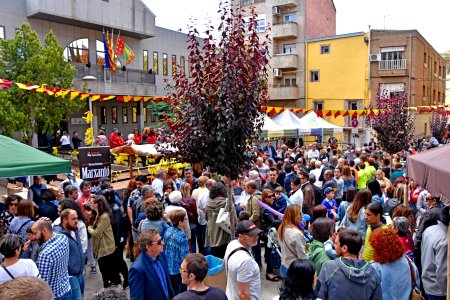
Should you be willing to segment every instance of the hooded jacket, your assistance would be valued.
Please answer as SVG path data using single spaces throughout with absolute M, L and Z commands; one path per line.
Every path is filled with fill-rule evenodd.
M 336 300 L 381 300 L 382 298 L 380 279 L 376 271 L 370 264 L 363 260 L 357 260 L 340 257 L 334 260 L 327 261 L 323 263 L 316 289 L 318 297 L 323 300 L 331 299 Z
M 205 210 L 205 215 L 207 222 L 207 231 L 205 243 L 205 247 L 216 247 L 224 245 L 231 241 L 231 236 L 227 232 L 220 228 L 216 222 L 220 209 L 225 207 L 227 203 L 227 198 L 215 198 L 213 199 L 208 199 Z M 232 209 L 231 215 L 236 219 L 236 213 L 233 204 Z
M 309 250 L 308 258 L 314 263 L 317 274 L 320 274 L 321 269 L 323 264 L 331 259 L 326 253 L 324 247 L 324 243 L 321 242 L 317 240 L 314 240 L 311 244 Z

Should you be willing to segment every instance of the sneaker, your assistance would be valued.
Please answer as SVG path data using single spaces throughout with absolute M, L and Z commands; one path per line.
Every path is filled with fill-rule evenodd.
M 96 274 L 97 272 L 95 265 L 94 267 L 91 267 L 90 270 L 91 274 Z

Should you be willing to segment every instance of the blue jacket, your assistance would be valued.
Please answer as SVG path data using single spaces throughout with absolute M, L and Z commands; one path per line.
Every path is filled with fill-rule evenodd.
M 132 300 L 142 300 L 146 299 L 159 300 L 171 300 L 175 295 L 171 285 L 169 272 L 168 269 L 166 259 L 163 253 L 160 253 L 158 257 L 162 264 L 164 269 L 169 296 L 165 294 L 161 283 L 157 273 L 152 265 L 152 259 L 146 252 L 142 252 L 137 258 L 129 270 L 130 298 Z
M 80 237 L 77 231 L 74 231 L 75 233 L 76 240 L 73 239 L 71 233 L 65 229 L 60 225 L 56 225 L 53 229 L 55 233 L 66 235 L 69 241 L 69 257 L 68 272 L 70 276 L 78 276 L 83 274 L 85 259 L 84 254 L 82 249 Z

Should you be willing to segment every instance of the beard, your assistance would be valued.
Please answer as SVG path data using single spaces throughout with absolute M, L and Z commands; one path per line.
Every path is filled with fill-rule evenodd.
M 35 240 L 37 241 L 39 245 L 42 245 L 45 241 L 45 240 L 42 234 Z
M 67 229 L 67 230 L 76 231 L 74 232 L 78 231 L 78 228 L 76 223 L 74 226 L 73 226 L 69 224 L 66 225 Z

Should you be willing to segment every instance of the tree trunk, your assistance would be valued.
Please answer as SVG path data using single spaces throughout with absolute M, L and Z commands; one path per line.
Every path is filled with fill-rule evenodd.
M 230 218 L 230 223 L 231 237 L 232 241 L 235 237 L 235 229 L 236 225 L 235 222 L 236 220 L 234 216 L 234 212 L 235 210 L 233 209 L 234 201 L 232 185 L 231 179 L 232 178 L 228 177 L 227 192 L 228 196 L 228 200 L 227 204 Z

